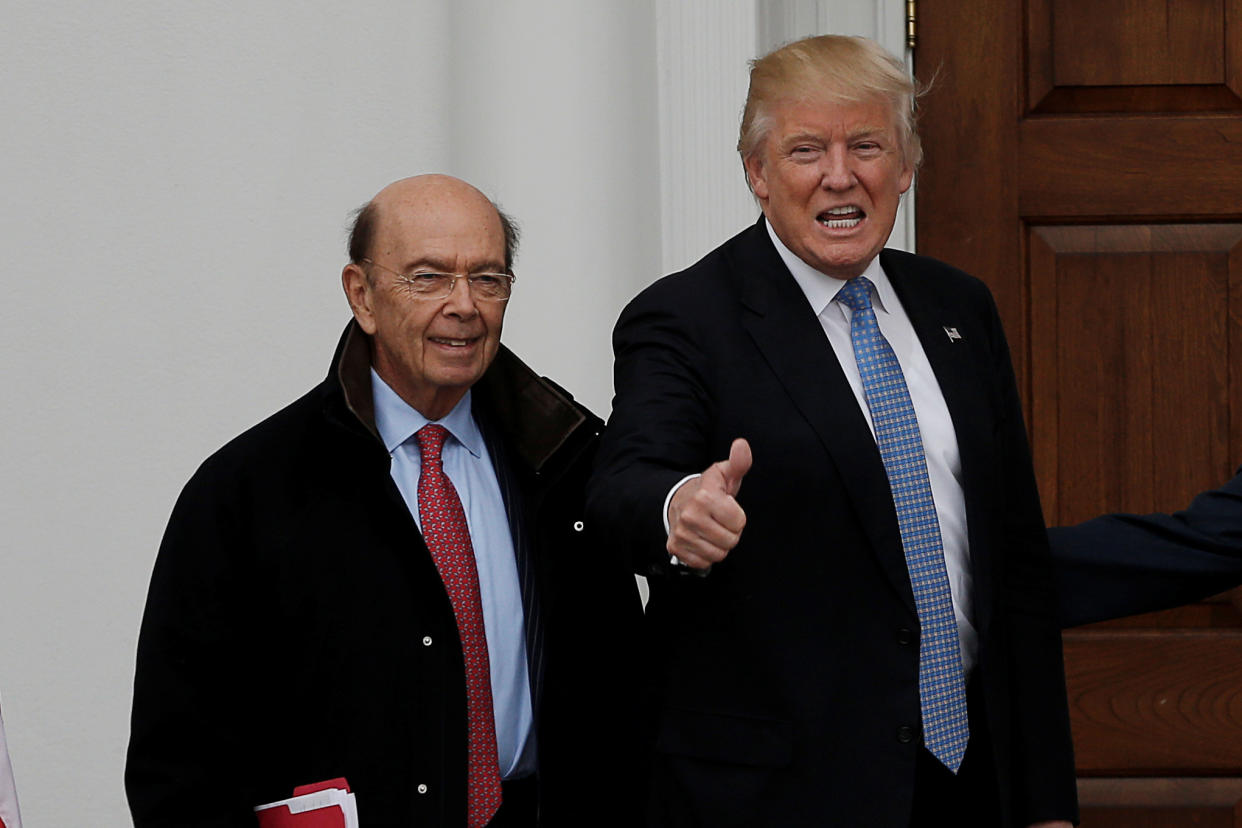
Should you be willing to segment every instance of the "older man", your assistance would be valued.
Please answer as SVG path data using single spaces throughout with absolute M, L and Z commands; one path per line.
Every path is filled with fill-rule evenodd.
M 398 180 L 378 194 L 358 215 L 342 280 L 353 314 L 323 384 L 208 458 L 184 490 L 172 515 L 154 571 L 139 644 L 127 785 L 135 826 L 255 826 L 255 807 L 289 798 L 297 787 L 326 782 L 350 786 L 362 826 L 526 826 L 626 824 L 631 723 L 631 632 L 641 612 L 632 576 L 589 546 L 582 519 L 582 492 L 601 423 L 554 384 L 537 376 L 499 343 L 513 282 L 514 226 L 487 198 L 465 182 L 442 175 Z
M 992 299 L 982 282 L 939 262 L 883 248 L 922 154 L 913 126 L 914 87 L 900 62 L 866 39 L 824 36 L 793 43 L 755 62 L 738 144 L 745 171 L 763 214 L 760 220 L 688 269 L 652 284 L 624 310 L 614 333 L 616 398 L 588 498 L 588 512 L 651 579 L 649 646 L 654 647 L 651 824 L 665 826 L 1064 826 L 1076 816 L 1075 779 L 1046 541 L 1007 347 Z

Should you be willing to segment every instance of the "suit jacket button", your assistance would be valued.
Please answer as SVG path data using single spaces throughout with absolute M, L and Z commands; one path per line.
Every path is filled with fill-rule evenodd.
M 419 784 L 417 787 L 417 792 L 420 794 L 426 794 L 428 791 L 428 786 L 425 784 Z
M 897 740 L 903 744 L 907 744 L 913 741 L 914 737 L 914 733 L 913 729 L 907 726 L 900 726 L 897 730 Z
M 573 523 L 573 530 L 576 532 L 582 532 L 584 529 L 584 522 L 580 520 Z
M 913 633 L 909 628 L 901 627 L 896 631 L 896 639 L 898 644 L 904 646 L 911 644 L 913 640 Z
M 421 643 L 425 646 L 431 646 L 434 640 L 429 636 L 424 636 Z

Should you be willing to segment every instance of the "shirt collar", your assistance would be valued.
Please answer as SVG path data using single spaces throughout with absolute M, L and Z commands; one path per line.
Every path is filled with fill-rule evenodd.
M 803 292 L 817 317 L 823 313 L 846 282 L 819 272 L 797 256 L 782 242 L 773 229 L 770 222 L 765 221 L 764 225 L 780 257 Z M 873 285 L 873 307 L 876 311 L 888 313 L 890 309 L 898 306 L 895 292 L 877 256 L 867 266 L 863 273 Z
M 376 427 L 387 450 L 391 453 L 408 440 L 420 429 L 431 421 L 407 403 L 387 385 L 372 366 L 371 373 Z M 436 422 L 444 426 L 457 441 L 476 457 L 480 457 L 484 446 L 484 441 L 471 412 L 471 393 L 469 389 L 461 400 L 447 415 Z

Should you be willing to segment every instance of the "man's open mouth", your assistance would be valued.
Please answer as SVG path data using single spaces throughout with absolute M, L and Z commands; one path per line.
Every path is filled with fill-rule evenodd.
M 866 216 L 865 212 L 860 208 L 854 205 L 847 205 L 828 209 L 817 216 L 817 221 L 822 225 L 831 229 L 847 229 L 857 226 Z

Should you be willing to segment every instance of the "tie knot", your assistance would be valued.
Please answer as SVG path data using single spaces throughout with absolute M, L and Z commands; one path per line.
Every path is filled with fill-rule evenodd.
M 449 432 L 444 426 L 437 424 L 427 424 L 415 433 L 415 439 L 418 444 L 422 461 L 428 464 L 439 464 L 442 448 Z
M 872 308 L 870 289 L 872 284 L 864 275 L 848 280 L 835 297 L 855 313 Z

